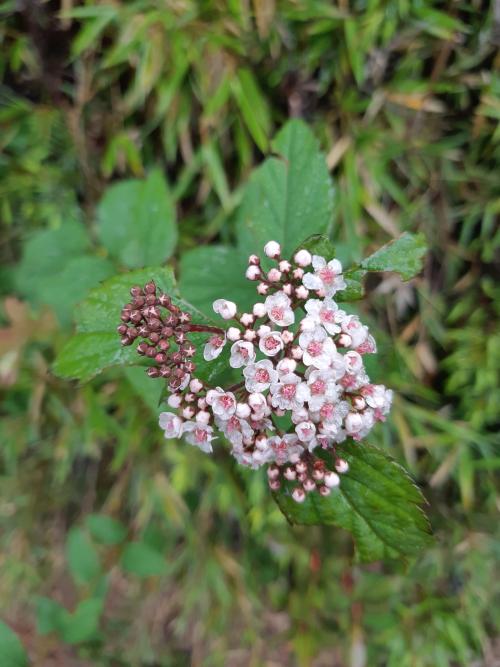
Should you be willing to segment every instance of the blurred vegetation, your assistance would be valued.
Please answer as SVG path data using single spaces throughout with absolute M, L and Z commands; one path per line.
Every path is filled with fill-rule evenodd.
M 494 1 L 354 0 L 229 0 L 146 0 L 103 2 L 4 0 L 0 4 L 0 299 L 0 616 L 21 638 L 35 667 L 136 667 L 226 666 L 400 667 L 493 666 L 500 659 L 498 583 L 494 568 L 499 556 L 498 501 L 500 373 L 499 283 L 500 141 L 500 24 Z M 71 311 L 94 284 L 131 264 L 119 251 L 108 256 L 97 234 L 98 203 L 112 183 L 162 171 L 179 221 L 175 267 L 199 246 L 233 240 L 235 211 L 249 170 L 266 156 L 273 135 L 288 117 L 305 118 L 319 138 L 337 188 L 332 236 L 342 258 L 350 261 L 406 230 L 424 232 L 431 247 L 424 275 L 407 285 L 393 277 L 371 279 L 369 297 L 360 307 L 381 344 L 382 380 L 398 394 L 390 420 L 373 438 L 409 468 L 426 495 L 437 542 L 416 563 L 353 566 L 351 538 L 339 530 L 290 528 L 270 498 L 265 481 L 180 444 L 161 442 L 155 422 L 158 391 L 139 369 L 111 370 L 82 387 L 56 379 L 49 370 L 55 355 L 71 333 Z M 15 647 L 7 627 L 0 623 L 0 644 Z

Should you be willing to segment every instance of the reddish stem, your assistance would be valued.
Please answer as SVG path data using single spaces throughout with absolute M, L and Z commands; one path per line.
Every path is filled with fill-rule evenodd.
M 188 331 L 193 332 L 202 332 L 213 333 L 223 335 L 226 333 L 222 328 L 211 326 L 206 325 L 190 324 Z

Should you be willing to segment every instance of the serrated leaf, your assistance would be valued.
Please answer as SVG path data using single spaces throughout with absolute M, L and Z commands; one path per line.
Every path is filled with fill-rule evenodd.
M 370 271 L 389 271 L 399 273 L 404 281 L 412 278 L 422 271 L 423 265 L 423 260 L 427 250 L 425 238 L 422 234 L 415 234 L 405 233 L 400 237 L 385 245 L 361 262 L 361 268 Z
M 110 546 L 119 544 L 124 540 L 127 534 L 127 529 L 121 522 L 107 515 L 101 514 L 91 514 L 86 517 L 86 525 L 94 539 L 101 544 Z
M 300 249 L 306 249 L 313 255 L 320 255 L 329 261 L 336 256 L 335 247 L 328 236 L 320 234 L 314 234 L 298 245 L 294 252 Z
M 3 667 L 27 667 L 28 663 L 28 658 L 25 650 L 21 642 L 15 632 L 6 624 L 0 621 L 0 665 Z
M 130 268 L 135 268 L 162 263 L 172 255 L 177 241 L 177 229 L 175 219 L 175 209 L 164 178 L 160 171 L 154 169 L 145 180 L 131 179 L 109 187 L 103 197 L 98 207 L 98 234 L 103 244 L 111 255 Z
M 366 272 L 362 270 L 353 270 L 345 272 L 344 277 L 346 284 L 346 288 L 338 292 L 335 297 L 336 300 L 341 303 L 355 301 L 363 298 L 365 294 L 364 286 L 362 282 Z
M 289 256 L 306 236 L 326 232 L 332 220 L 333 206 L 333 186 L 324 157 L 319 148 L 317 140 L 306 124 L 298 120 L 292 120 L 285 125 L 272 142 L 273 150 L 280 156 L 268 158 L 263 165 L 254 171 L 246 188 L 237 222 L 238 246 L 242 259 L 253 253 L 261 253 L 266 241 L 275 240 L 281 244 L 283 256 Z
M 385 558 L 412 557 L 431 542 L 429 523 L 420 506 L 425 502 L 421 493 L 403 468 L 382 451 L 367 444 L 345 443 L 337 446 L 337 454 L 349 462 L 349 471 L 341 477 L 341 485 L 325 498 L 316 493 L 310 494 L 302 504 L 295 503 L 286 489 L 276 493 L 275 498 L 281 510 L 292 523 L 305 524 L 334 525 L 352 532 L 355 541 L 358 561 L 368 562 Z
M 66 544 L 66 556 L 69 569 L 77 584 L 84 585 L 88 585 L 94 583 L 100 574 L 101 568 L 99 557 L 94 546 L 83 530 L 79 528 L 74 528 L 69 532 Z
M 117 333 L 92 332 L 90 333 L 78 333 L 67 342 L 59 353 L 53 365 L 53 372 L 60 377 L 70 379 L 77 379 L 83 382 L 87 382 L 107 368 L 114 366 L 137 365 L 141 361 L 133 346 L 122 347 Z
M 169 570 L 164 556 L 144 542 L 133 542 L 126 545 L 121 558 L 121 565 L 124 570 L 129 573 L 139 577 L 161 576 Z

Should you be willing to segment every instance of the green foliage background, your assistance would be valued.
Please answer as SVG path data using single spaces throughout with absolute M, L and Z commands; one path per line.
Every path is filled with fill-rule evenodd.
M 74 2 L 0 2 L 0 256 L 0 400 L 0 618 L 0 663 L 17 667 L 27 663 L 13 629 L 36 667 L 239 665 L 414 667 L 493 665 L 499 656 L 498 581 L 494 574 L 500 551 L 497 523 L 500 452 L 498 430 L 500 355 L 498 266 L 500 191 L 499 29 L 492 2 L 379 0 L 325 2 L 311 0 Z M 263 478 L 179 444 L 160 440 L 155 423 L 159 386 L 147 380 L 141 369 L 109 370 L 85 386 L 57 379 L 49 369 L 72 332 L 72 311 L 94 285 L 117 272 L 168 259 L 195 304 L 209 298 L 202 272 L 208 258 L 220 258 L 221 284 L 237 269 L 238 210 L 252 211 L 260 200 L 249 174 L 273 149 L 272 138 L 290 116 L 305 119 L 319 140 L 335 185 L 331 236 L 343 261 L 356 261 L 404 231 L 423 232 L 431 247 L 424 273 L 409 285 L 392 276 L 369 278 L 369 297 L 358 306 L 381 345 L 376 377 L 398 394 L 390 420 L 372 440 L 403 463 L 425 492 L 436 541 L 416 562 L 353 565 L 351 537 L 332 527 L 291 528 L 272 501 Z M 193 278 L 193 266 L 200 269 L 199 285 Z

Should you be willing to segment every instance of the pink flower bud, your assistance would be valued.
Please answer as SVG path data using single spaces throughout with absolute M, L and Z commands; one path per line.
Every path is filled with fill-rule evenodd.
M 205 398 L 200 398 L 197 403 L 198 408 L 202 410 L 207 407 L 207 403 Z
M 335 461 L 335 467 L 336 471 L 340 474 L 344 474 L 345 473 L 349 470 L 349 466 L 348 462 L 340 458 Z
M 195 418 L 198 423 L 204 424 L 208 424 L 210 420 L 210 413 L 202 410 L 197 413 Z
M 298 280 L 302 279 L 304 275 L 304 273 L 303 269 L 299 268 L 293 270 L 293 277 Z
M 273 259 L 278 258 L 281 252 L 281 247 L 279 243 L 275 241 L 269 241 L 264 247 L 264 252 L 266 256 Z
M 244 336 L 243 336 L 246 341 L 252 342 L 257 337 L 257 333 L 253 330 L 251 329 L 247 329 L 244 334 Z
M 328 488 L 332 488 L 337 487 L 340 483 L 340 479 L 336 473 L 332 471 L 329 471 L 325 474 L 324 479 L 324 483 Z
M 255 265 L 250 265 L 247 269 L 245 275 L 247 279 L 252 281 L 257 280 L 260 278 L 262 272 L 261 271 L 260 267 Z
M 310 492 L 314 490 L 315 490 L 316 486 L 315 482 L 311 479 L 310 478 L 306 478 L 303 483 L 303 487 L 306 492 Z
M 271 465 L 267 470 L 267 474 L 269 479 L 277 479 L 279 476 L 280 472 L 278 467 L 274 465 Z
M 248 264 L 251 265 L 259 265 L 260 263 L 260 259 L 257 255 L 253 254 L 249 256 L 248 260 Z
M 294 261 L 301 267 L 306 267 L 310 265 L 312 261 L 312 257 L 309 251 L 305 250 L 306 249 L 301 249 L 296 253 L 294 257 Z
M 289 283 L 285 283 L 287 284 L 283 285 L 282 290 L 287 296 L 291 296 L 293 292 L 293 286 Z
M 269 289 L 269 287 L 266 283 L 260 282 L 257 288 L 257 292 L 261 295 L 266 295 Z
M 182 414 L 184 418 L 189 420 L 190 419 L 193 417 L 195 413 L 194 409 L 190 406 L 183 408 Z
M 234 327 L 229 327 L 227 331 L 227 336 L 228 340 L 233 341 L 233 342 L 239 340 L 241 337 L 241 332 L 238 328 Z
M 337 341 L 337 345 L 341 347 L 346 347 L 344 348 L 350 347 L 352 343 L 352 339 L 350 335 L 344 333 L 339 336 L 339 337 Z
M 287 480 L 291 481 L 295 480 L 297 475 L 295 470 L 291 467 L 287 467 L 284 472 L 284 476 Z
M 312 475 L 315 480 L 320 481 L 324 479 L 325 474 L 323 470 L 321 469 L 315 469 L 312 474 Z
M 173 393 L 169 396 L 167 400 L 167 403 L 170 407 L 175 408 L 179 408 L 181 404 L 182 400 L 182 397 L 178 394 Z
M 282 274 L 281 273 L 278 269 L 274 268 L 268 272 L 267 277 L 268 281 L 273 282 L 279 282 L 281 279 Z
M 251 314 L 247 313 L 243 313 L 243 314 L 240 318 L 240 322 L 245 326 L 250 326 L 254 321 L 254 316 Z
M 186 402 L 191 403 L 195 401 L 195 397 L 193 393 L 187 393 L 184 398 Z
M 292 342 L 294 337 L 293 333 L 287 330 L 285 330 L 281 332 L 281 336 L 283 341 L 285 345 Z
M 303 286 L 301 285 L 295 289 L 295 295 L 300 299 L 307 299 L 309 295 L 309 291 Z
M 330 495 L 331 491 L 331 489 L 326 486 L 321 486 L 319 489 L 319 491 L 320 495 L 325 497 Z
M 236 409 L 236 415 L 240 418 L 245 419 L 249 417 L 250 415 L 251 410 L 248 404 L 246 403 L 238 403 Z
M 287 272 L 291 270 L 291 265 L 287 260 L 283 260 L 279 262 L 279 270 L 283 272 Z
M 299 461 L 296 465 L 295 467 L 298 474 L 302 474 L 306 472 L 307 470 L 307 466 L 303 461 Z
M 363 419 L 361 415 L 357 413 L 351 412 L 346 416 L 344 424 L 345 428 L 348 434 L 357 433 L 362 428 L 363 424 Z
M 356 409 L 357 410 L 362 411 L 366 407 L 366 403 L 365 399 L 361 396 L 354 396 L 352 400 L 352 404 Z
M 257 330 L 257 334 L 260 338 L 261 337 L 271 331 L 271 328 L 267 325 L 260 325 L 258 329 Z
M 303 355 L 303 351 L 300 347 L 296 346 L 293 346 L 291 350 L 292 357 L 296 360 L 300 360 L 301 359 Z
M 262 303 L 255 303 L 253 307 L 253 313 L 255 317 L 260 318 L 264 317 L 267 313 L 266 306 Z
M 298 487 L 294 489 L 292 493 L 292 497 L 295 502 L 300 503 L 304 502 L 306 495 L 303 489 L 299 487 Z
M 192 392 L 196 393 L 200 392 L 203 387 L 203 383 L 198 379 L 196 378 L 192 380 L 191 381 L 189 387 Z
M 255 439 L 255 446 L 262 451 L 266 450 L 268 446 L 267 436 L 266 436 L 262 433 L 260 433 Z

